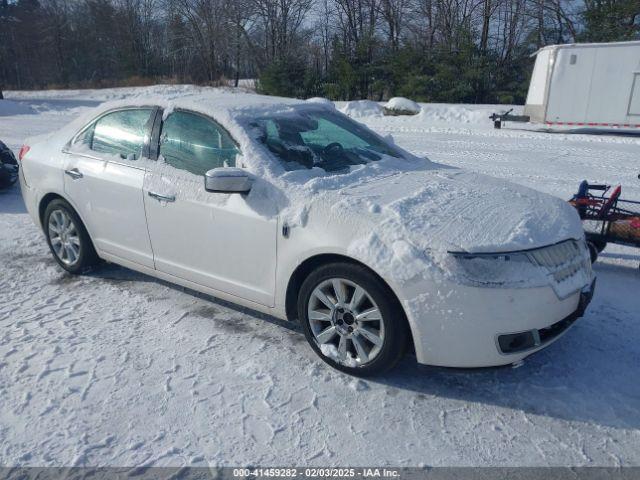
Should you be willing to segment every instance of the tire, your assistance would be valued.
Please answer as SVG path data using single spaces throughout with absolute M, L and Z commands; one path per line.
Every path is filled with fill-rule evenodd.
M 83 274 L 99 263 L 99 258 L 84 225 L 75 211 L 67 202 L 61 199 L 55 199 L 48 204 L 45 210 L 43 218 L 43 228 L 48 245 L 55 260 L 63 269 L 72 274 Z
M 592 242 L 587 242 L 587 245 L 589 250 L 591 262 L 592 264 L 596 262 L 598 258 L 599 252 L 599 251 L 596 245 Z
M 592 240 L 591 242 L 595 247 L 598 253 L 600 253 L 606 248 L 607 244 L 607 242 L 602 240 Z
M 8 189 L 16 183 L 18 179 L 18 172 L 17 167 L 14 171 L 11 167 L 4 167 L 0 162 L 0 189 Z
M 403 309 L 388 287 L 365 267 L 347 263 L 332 263 L 317 268 L 302 283 L 298 296 L 297 311 L 305 336 L 311 347 L 322 360 L 336 369 L 355 376 L 365 377 L 379 374 L 392 368 L 402 357 L 409 337 L 407 321 Z

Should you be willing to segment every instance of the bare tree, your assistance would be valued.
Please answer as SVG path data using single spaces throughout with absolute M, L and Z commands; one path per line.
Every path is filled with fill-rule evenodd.
M 545 25 L 545 10 L 546 0 L 534 0 L 535 7 L 537 23 L 537 47 L 540 48 L 546 44 Z
M 335 13 L 333 6 L 330 2 L 330 0 L 320 0 L 315 13 L 317 17 L 317 20 L 315 26 L 316 35 L 322 52 L 322 65 L 324 73 L 328 71 L 331 57 L 331 46 L 332 38 L 335 32 L 334 26 L 332 20 L 334 19 Z
M 396 51 L 399 49 L 402 35 L 402 31 L 405 25 L 405 20 L 410 4 L 410 0 L 381 0 L 380 7 L 382 17 L 386 25 L 387 37 L 392 50 Z
M 251 2 L 258 20 L 261 24 L 264 37 L 264 47 L 267 61 L 285 58 L 294 49 L 294 43 L 300 32 L 303 22 L 313 5 L 313 0 L 252 0 Z
M 575 11 L 576 6 L 576 2 L 569 0 L 547 0 L 544 7 L 548 11 L 555 17 L 557 27 L 556 29 L 557 35 L 556 39 L 557 43 L 564 43 L 565 39 L 563 33 L 564 27 L 568 31 L 571 41 L 576 41 L 578 37 L 578 29 L 576 24 L 580 15 L 579 13 Z
M 487 55 L 489 44 L 489 40 L 490 28 L 493 17 L 500 5 L 500 0 L 483 0 L 482 11 L 482 26 L 480 40 L 480 50 L 483 55 Z
M 437 5 L 437 0 L 412 0 L 410 8 L 410 12 L 411 20 L 407 22 L 407 29 L 411 31 L 413 38 L 424 48 L 430 49 L 435 45 L 436 31 L 436 24 L 435 20 Z
M 227 18 L 228 26 L 226 29 L 230 34 L 232 55 L 234 67 L 234 86 L 239 87 L 240 73 L 242 66 L 242 55 L 252 57 L 251 52 L 253 43 L 250 37 L 249 32 L 253 16 L 253 12 L 251 9 L 251 0 L 225 0 L 225 9 L 227 13 Z M 243 44 L 248 47 L 243 49 Z
M 204 70 L 205 78 L 210 82 L 215 81 L 219 75 L 220 58 L 224 41 L 228 40 L 223 31 L 225 9 L 222 0 L 176 0 L 174 4 L 176 11 L 187 26 L 181 33 L 187 40 L 189 44 L 193 46 Z
M 469 44 L 472 39 L 473 28 L 479 12 L 484 4 L 484 0 L 439 0 L 436 17 L 437 27 L 441 35 L 441 44 L 450 51 L 456 51 Z

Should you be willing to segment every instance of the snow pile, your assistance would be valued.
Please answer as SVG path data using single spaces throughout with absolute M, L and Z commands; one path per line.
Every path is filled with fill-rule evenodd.
M 383 114 L 383 110 L 379 103 L 368 100 L 360 100 L 354 101 L 347 102 L 338 109 L 343 113 L 353 118 L 368 117 L 381 117 Z
M 493 113 L 506 111 L 513 108 L 513 114 L 522 114 L 523 107 L 510 105 L 462 105 L 431 103 L 416 103 L 404 98 L 413 105 L 412 112 L 418 113 L 409 115 L 398 115 L 393 111 L 389 109 L 389 103 L 382 106 L 375 102 L 366 100 L 347 102 L 335 102 L 336 108 L 349 116 L 365 123 L 377 131 L 390 131 L 398 128 L 402 129 L 409 128 L 414 131 L 429 129 L 436 127 L 457 127 L 493 129 L 493 124 L 488 117 Z M 401 105 L 405 102 L 399 101 L 396 105 Z M 517 127 L 524 128 L 523 124 Z M 409 107 L 406 102 L 404 106 Z
M 352 356 L 350 352 L 347 352 L 347 356 L 345 360 L 342 360 L 337 348 L 332 344 L 328 343 L 326 344 L 321 344 L 320 347 L 322 354 L 329 357 L 337 362 L 344 361 L 347 366 L 354 368 L 358 366 L 356 359 Z
M 16 115 L 33 114 L 37 112 L 34 109 L 26 103 L 13 101 L 4 99 L 5 100 L 0 100 L 0 116 L 11 116 Z
M 419 104 L 409 99 L 402 97 L 392 97 L 387 103 L 384 107 L 384 113 L 387 115 L 414 115 L 420 113 L 421 109 Z
M 256 91 L 257 79 L 253 78 L 244 78 L 238 80 L 238 88 L 245 89 L 254 92 Z M 226 82 L 229 87 L 235 87 L 235 79 L 231 79 Z
M 470 105 L 462 105 L 440 104 L 433 104 L 423 104 L 419 116 L 421 122 L 432 124 L 445 124 L 449 125 L 458 124 L 472 124 L 476 126 L 481 126 L 489 128 L 493 128 L 493 123 L 488 119 L 492 113 L 506 111 L 514 108 L 514 114 L 521 114 L 523 106 Z
M 52 90 L 36 91 L 6 91 L 5 96 L 13 100 L 37 98 L 43 100 L 51 99 L 56 101 L 67 100 L 115 101 L 120 100 L 161 96 L 166 99 L 183 97 L 189 95 L 209 95 L 222 92 L 231 93 L 251 93 L 252 89 L 250 81 L 245 82 L 241 80 L 240 87 L 211 87 L 186 84 L 159 84 L 146 87 L 123 87 L 103 89 Z
M 326 98 L 322 97 L 313 97 L 306 100 L 306 101 L 310 103 L 315 103 L 324 105 L 329 106 L 333 108 L 335 108 L 335 104 L 330 100 Z

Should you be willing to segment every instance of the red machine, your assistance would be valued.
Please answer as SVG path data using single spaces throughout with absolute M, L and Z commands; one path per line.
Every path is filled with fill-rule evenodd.
M 606 247 L 607 243 L 613 243 L 631 246 L 640 248 L 640 201 L 624 200 L 620 198 L 622 191 L 621 185 L 613 188 L 608 185 L 589 184 L 585 179 L 580 185 L 577 193 L 569 202 L 577 209 L 582 221 L 591 255 L 592 263 L 596 260 L 600 252 Z

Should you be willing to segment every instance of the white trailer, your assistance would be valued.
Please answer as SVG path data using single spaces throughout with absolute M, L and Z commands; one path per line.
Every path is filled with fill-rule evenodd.
M 550 125 L 635 128 L 640 128 L 640 41 L 611 43 L 554 45 L 545 47 L 536 52 L 536 60 L 527 98 L 524 114 L 530 117 L 530 121 Z

